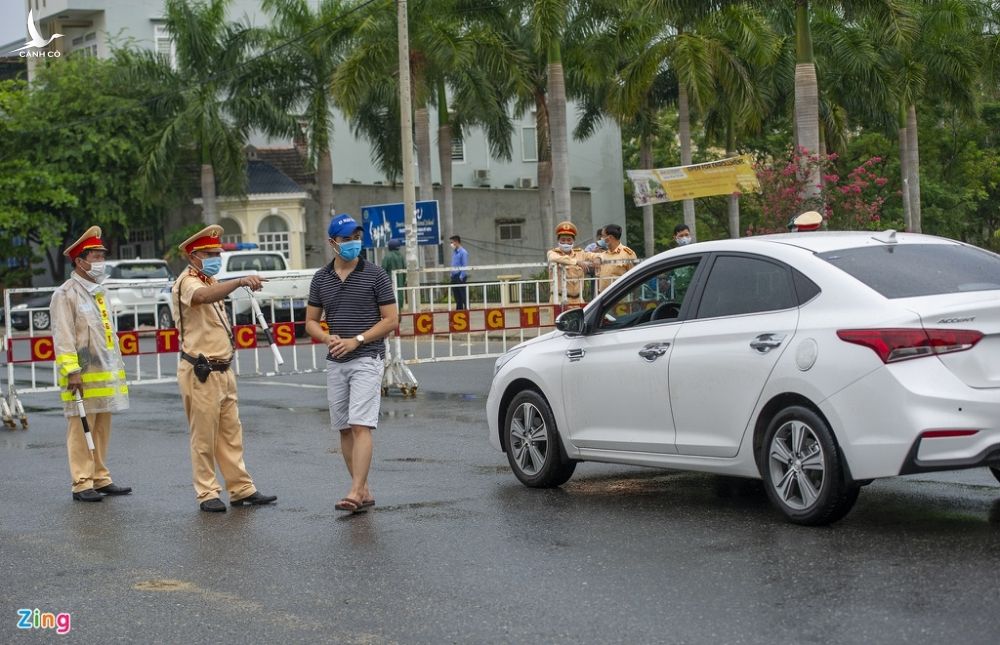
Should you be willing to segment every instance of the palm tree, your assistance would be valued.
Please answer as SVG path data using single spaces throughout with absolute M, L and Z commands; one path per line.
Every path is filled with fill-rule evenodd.
M 529 5 L 527 16 L 533 32 L 533 48 L 535 52 L 545 55 L 547 72 L 547 89 L 546 112 L 552 157 L 553 215 L 556 220 L 571 220 L 569 166 L 565 79 L 562 56 L 562 40 L 567 21 L 577 4 L 574 0 L 533 0 Z M 540 181 L 539 190 L 543 190 Z
M 619 40 L 625 46 L 619 50 L 624 66 L 614 74 L 608 94 L 610 110 L 620 122 L 636 118 L 649 126 L 656 122 L 649 118 L 658 106 L 649 103 L 653 89 L 669 74 L 676 82 L 676 90 L 682 165 L 692 164 L 691 126 L 691 100 L 703 113 L 710 108 L 719 82 L 725 83 L 740 106 L 737 110 L 744 115 L 754 109 L 749 97 L 755 94 L 748 65 L 741 55 L 752 54 L 762 61 L 773 61 L 777 51 L 776 40 L 760 37 L 769 31 L 760 16 L 746 7 L 730 2 L 635 0 L 623 8 L 624 19 L 634 24 L 622 28 Z M 645 207 L 643 216 L 647 255 L 652 255 L 653 233 L 653 215 L 651 207 Z M 684 222 L 696 237 L 696 224 L 693 200 L 683 200 Z M 640 161 L 652 167 L 650 130 L 645 129 L 645 141 L 640 140 Z M 739 34 L 741 52 L 728 39 Z
M 209 0 L 193 3 L 182 0 L 166 0 L 164 11 L 166 28 L 170 34 L 176 51 L 176 68 L 167 59 L 151 51 L 126 50 L 119 53 L 119 60 L 127 66 L 122 80 L 127 84 L 155 83 L 163 91 L 151 98 L 151 108 L 163 124 L 151 142 L 140 178 L 145 189 L 151 194 L 173 177 L 185 150 L 192 150 L 200 168 L 204 223 L 217 224 L 216 186 L 229 195 L 243 195 L 246 181 L 243 147 L 248 137 L 250 125 L 246 115 L 272 113 L 274 109 L 268 98 L 233 94 L 228 86 L 232 73 L 242 66 L 252 41 L 252 31 L 247 25 L 226 23 L 225 12 L 230 0 Z
M 902 169 L 908 201 L 909 213 L 908 231 L 921 232 L 921 210 L 917 105 L 919 99 L 934 96 L 968 113 L 972 112 L 977 81 L 983 58 L 979 56 L 981 41 L 971 36 L 977 23 L 977 3 L 973 0 L 927 0 L 912 5 L 917 27 L 911 37 L 897 49 L 894 68 L 897 74 L 900 122 L 900 149 L 904 151 Z
M 512 71 L 517 61 L 497 33 L 486 28 L 486 7 L 480 7 L 476 20 L 470 19 L 469 0 L 435 0 L 417 5 L 410 15 L 410 54 L 415 133 L 421 200 L 433 199 L 431 167 L 430 108 L 436 105 L 438 114 L 438 151 L 442 182 L 442 231 L 446 237 L 453 232 L 451 161 L 452 127 L 459 131 L 479 125 L 486 132 L 494 158 L 510 158 L 512 126 L 498 83 L 518 76 Z M 398 144 L 398 103 L 390 98 L 390 90 L 396 87 L 395 14 L 379 10 L 364 18 L 356 32 L 356 46 L 337 73 L 334 85 L 357 131 L 374 142 L 376 161 L 392 177 L 398 172 L 399 155 L 391 151 Z M 451 114 L 450 104 L 454 104 L 458 112 Z
M 307 163 L 315 173 L 320 215 L 327 217 L 334 213 L 333 174 L 331 147 L 334 124 L 335 90 L 335 75 L 352 42 L 356 16 L 349 11 L 352 3 L 347 0 L 322 0 L 314 10 L 308 0 L 263 0 L 262 7 L 273 16 L 269 30 L 258 34 L 260 46 L 278 51 L 275 55 L 258 57 L 236 80 L 239 94 L 243 96 L 270 96 L 279 111 L 265 114 L 254 124 L 273 136 L 290 136 L 298 125 L 296 114 L 307 131 L 308 147 Z M 328 260 L 332 259 L 332 248 L 326 245 Z

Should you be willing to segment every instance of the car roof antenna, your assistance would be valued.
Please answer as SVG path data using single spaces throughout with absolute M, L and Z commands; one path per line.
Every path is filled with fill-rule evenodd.
M 887 229 L 886 231 L 880 232 L 872 236 L 872 239 L 887 244 L 897 244 L 898 240 L 896 236 L 896 230 L 892 229 Z

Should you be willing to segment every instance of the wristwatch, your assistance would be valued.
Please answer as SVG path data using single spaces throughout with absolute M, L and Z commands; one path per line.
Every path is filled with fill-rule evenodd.
M 364 344 L 365 342 L 365 338 L 363 334 L 360 334 L 355 337 L 355 340 L 360 344 Z

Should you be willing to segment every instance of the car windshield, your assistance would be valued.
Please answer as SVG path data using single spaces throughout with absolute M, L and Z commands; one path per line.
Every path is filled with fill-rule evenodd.
M 230 256 L 228 264 L 228 270 L 233 271 L 270 271 L 285 270 L 280 257 L 273 254 L 248 254 L 244 255 Z
M 944 244 L 907 244 L 901 245 L 871 246 L 838 250 L 817 254 L 823 259 L 854 277 L 884 296 L 891 299 L 975 291 L 1000 290 L 1000 256 L 971 246 Z
M 118 265 L 112 268 L 110 274 L 110 278 L 130 280 L 151 279 L 169 279 L 171 275 L 166 264 L 149 262 L 151 263 L 131 263 Z

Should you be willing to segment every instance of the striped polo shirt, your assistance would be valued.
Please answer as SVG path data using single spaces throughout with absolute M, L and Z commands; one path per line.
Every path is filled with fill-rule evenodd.
M 332 262 L 316 271 L 311 282 L 308 305 L 323 308 L 330 333 L 345 338 L 352 338 L 367 331 L 382 320 L 380 306 L 396 303 L 390 278 L 382 268 L 360 257 L 357 265 L 343 282 L 334 270 Z M 327 360 L 343 363 L 361 357 L 385 358 L 384 341 L 379 340 L 366 343 L 342 357 L 334 358 L 328 355 Z

